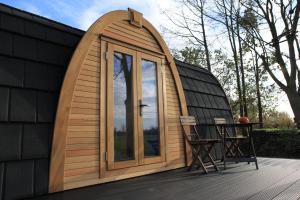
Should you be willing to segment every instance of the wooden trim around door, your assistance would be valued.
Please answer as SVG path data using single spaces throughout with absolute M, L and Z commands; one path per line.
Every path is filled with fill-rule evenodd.
M 138 165 L 138 149 L 137 132 L 138 134 L 137 125 L 137 108 L 136 110 L 137 105 L 136 74 L 136 51 L 123 47 L 109 43 L 108 44 L 108 49 L 107 54 L 108 58 L 107 67 L 107 156 L 108 170 L 112 170 L 117 169 L 129 167 Z M 132 72 L 133 78 L 132 82 L 133 88 L 133 112 L 134 146 L 134 156 L 135 156 L 134 160 L 122 161 L 114 161 L 114 88 L 113 81 L 112 77 L 113 77 L 114 64 L 113 60 L 114 56 L 114 52 L 118 52 L 133 56 L 132 57 Z

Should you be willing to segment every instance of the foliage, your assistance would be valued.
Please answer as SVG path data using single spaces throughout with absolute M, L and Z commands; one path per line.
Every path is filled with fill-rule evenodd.
M 236 74 L 234 72 L 234 67 L 235 67 L 233 59 L 228 58 L 228 56 L 220 49 L 218 49 L 214 51 L 212 56 L 213 68 L 212 72 L 219 81 L 223 88 L 229 99 L 234 98 L 236 95 L 235 91 L 236 87 L 234 83 L 236 78 Z
M 237 97 L 234 91 L 236 90 L 236 85 L 234 84 L 234 80 L 236 75 L 234 72 L 234 67 L 235 67 L 233 59 L 228 58 L 226 54 L 220 49 L 213 51 L 210 57 L 212 62 L 213 70 L 213 74 L 217 77 L 229 99 L 234 115 L 238 115 L 239 111 Z M 258 121 L 258 114 L 256 93 L 252 68 L 250 59 L 248 63 L 245 67 L 246 71 L 246 96 L 248 104 L 249 115 L 248 115 L 251 121 Z M 268 81 L 268 76 L 265 74 L 261 76 L 261 80 L 262 106 L 265 111 L 265 115 L 273 111 L 277 105 L 277 96 L 275 84 L 263 86 L 265 85 L 262 85 Z M 205 52 L 201 50 L 190 46 L 178 51 L 173 51 L 175 54 L 175 58 L 182 60 L 189 63 L 198 65 L 203 66 L 205 62 L 203 56 Z
M 241 104 L 244 110 L 248 110 L 248 116 L 253 119 L 257 119 L 257 110 L 265 116 L 269 116 L 275 108 L 279 90 L 286 93 L 300 129 L 300 78 L 299 63 L 300 53 L 299 34 L 297 31 L 299 24 L 300 1 L 292 0 L 280 1 L 264 0 L 245 0 L 241 1 L 223 0 L 204 1 L 205 5 L 201 0 L 175 0 L 181 8 L 187 8 L 176 14 L 169 20 L 173 22 L 173 33 L 181 38 L 186 40 L 192 48 L 188 47 L 181 52 L 186 62 L 197 64 L 205 67 L 207 62 L 204 59 L 209 57 L 203 53 L 204 45 L 202 32 L 204 23 L 208 42 L 209 56 L 211 63 L 211 67 L 212 71 L 220 81 L 224 88 L 229 98 L 233 109 L 235 113 L 241 113 Z M 225 43 L 214 45 L 214 41 L 218 41 L 219 33 Z M 277 124 L 266 122 L 266 124 L 272 124 L 277 127 Z M 270 118 L 263 117 L 266 121 Z M 288 121 L 285 126 L 290 126 Z M 247 106 L 243 105 L 246 102 Z M 272 118 L 279 118 L 274 116 Z
M 257 156 L 267 157 L 294 158 L 300 159 L 300 131 L 296 129 L 257 129 L 259 130 L 254 130 L 253 135 L 254 143 Z
M 246 10 L 244 17 L 245 22 L 249 21 L 249 23 L 244 23 L 244 28 L 247 33 L 246 35 L 250 35 L 259 44 L 259 48 L 255 48 L 253 49 L 260 59 L 264 68 L 272 78 L 272 79 L 283 92 L 287 95 L 292 109 L 294 113 L 298 128 L 300 128 L 300 79 L 299 62 L 297 61 L 300 57 L 300 48 L 297 30 L 299 25 L 300 5 L 300 1 L 292 0 L 279 2 L 270 0 L 247 0 L 241 4 Z M 259 16 L 256 23 L 251 23 L 251 17 L 254 16 Z M 247 42 L 249 47 L 253 44 L 248 42 Z
M 285 112 L 279 112 L 274 110 L 274 111 L 267 113 L 264 117 L 264 126 L 266 127 L 283 128 L 292 128 L 294 127 L 294 123 L 290 116 Z
M 186 46 L 186 47 L 180 50 L 175 53 L 175 58 L 176 58 L 183 61 L 188 63 L 197 65 L 202 66 L 206 66 L 205 63 L 205 53 L 203 49 L 199 48 L 195 48 L 190 46 Z
M 270 134 L 300 134 L 300 130 L 296 129 L 286 128 L 264 128 L 260 129 L 254 129 L 255 134 L 265 134 L 263 133 Z

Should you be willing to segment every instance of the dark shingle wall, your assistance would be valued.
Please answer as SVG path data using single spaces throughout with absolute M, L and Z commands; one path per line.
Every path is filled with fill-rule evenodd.
M 60 88 L 68 63 L 73 52 L 83 33 L 83 32 L 35 15 L 31 14 L 0 4 L 0 200 L 13 199 L 18 199 L 47 193 L 49 170 L 49 158 L 52 139 L 54 121 Z
M 230 106 L 227 99 L 226 95 L 217 79 L 207 70 L 198 66 L 192 65 L 185 63 L 176 60 L 177 67 L 181 80 L 185 95 L 189 115 L 196 116 L 199 132 L 205 138 L 217 138 L 216 131 L 213 126 L 207 126 L 204 124 L 214 124 L 214 118 L 226 118 L 227 122 L 232 123 L 233 119 Z M 220 146 L 216 145 L 214 150 L 214 154 L 215 158 L 221 158 L 221 153 Z

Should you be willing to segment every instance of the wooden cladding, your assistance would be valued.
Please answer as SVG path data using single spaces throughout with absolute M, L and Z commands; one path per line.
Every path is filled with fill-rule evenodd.
M 131 26 L 129 22 L 130 21 L 123 21 L 113 22 L 113 23 L 107 26 L 104 30 L 103 35 L 113 39 L 127 43 L 139 47 L 155 52 L 159 53 L 163 53 L 159 45 L 156 40 L 148 30 L 144 28 L 140 28 L 133 26 Z
M 165 79 L 166 89 L 165 94 L 166 92 L 167 118 L 167 159 L 168 163 L 184 163 L 185 159 L 184 139 L 183 138 L 182 131 L 179 118 L 181 114 L 180 102 L 178 96 L 178 94 L 175 88 L 175 82 L 170 68 L 166 63 L 165 65 Z
M 92 43 L 93 46 L 97 46 L 99 48 L 91 48 L 88 53 L 79 72 L 73 95 L 70 111 L 68 128 L 67 129 L 67 140 L 66 140 L 64 172 L 64 185 L 66 186 L 71 183 L 93 179 L 99 179 L 100 176 L 99 171 L 100 161 L 99 148 L 100 120 L 99 122 L 100 112 L 100 55 L 100 40 L 99 38 Z
M 55 192 L 95 184 L 118 180 L 131 177 L 173 169 L 185 166 L 185 147 L 179 119 L 179 115 L 187 115 L 186 105 L 180 79 L 173 59 L 165 43 L 159 34 L 149 22 L 144 19 L 141 14 L 131 10 L 127 11 L 114 11 L 102 17 L 93 24 L 82 39 L 73 55 L 66 74 L 60 96 L 59 104 L 57 112 L 51 158 L 50 170 L 49 191 Z M 110 121 L 106 118 L 109 114 L 109 94 L 107 85 L 109 81 L 108 72 L 113 65 L 107 56 L 108 48 L 111 44 L 118 45 L 136 52 L 137 55 L 157 59 L 158 68 L 160 99 L 161 108 L 159 112 L 162 117 L 159 127 L 164 134 L 160 139 L 163 150 L 161 158 L 157 161 L 145 162 L 139 162 L 139 165 L 122 168 L 115 167 L 110 171 L 106 156 L 109 143 L 108 132 L 107 128 Z

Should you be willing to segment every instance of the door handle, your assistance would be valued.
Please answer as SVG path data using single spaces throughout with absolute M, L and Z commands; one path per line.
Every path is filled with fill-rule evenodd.
M 143 107 L 149 107 L 149 105 L 145 104 L 142 103 L 142 100 L 139 100 L 140 114 L 141 117 L 143 115 L 142 111 Z
M 140 107 L 149 107 L 149 105 L 145 104 L 140 104 Z

